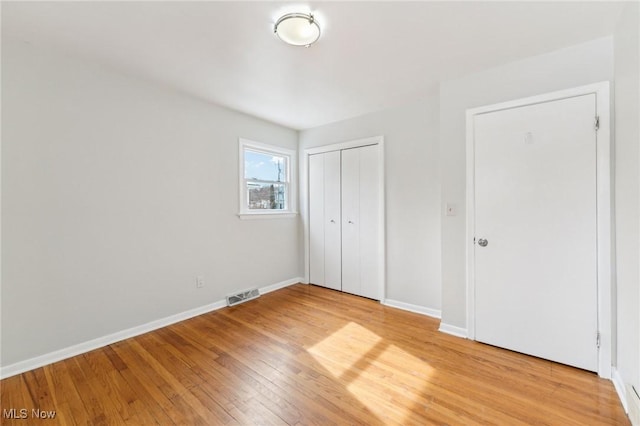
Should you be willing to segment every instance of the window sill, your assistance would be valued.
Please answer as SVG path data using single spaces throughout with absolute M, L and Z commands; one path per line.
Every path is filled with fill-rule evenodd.
M 297 217 L 298 213 L 296 212 L 256 212 L 254 213 L 239 213 L 238 215 L 239 219 L 244 220 L 267 219 L 284 219 L 293 218 Z

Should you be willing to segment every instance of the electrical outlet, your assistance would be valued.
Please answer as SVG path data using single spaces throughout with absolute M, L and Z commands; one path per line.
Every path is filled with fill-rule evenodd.
M 196 279 L 196 286 L 197 288 L 201 288 L 204 287 L 204 280 L 203 276 L 197 276 Z

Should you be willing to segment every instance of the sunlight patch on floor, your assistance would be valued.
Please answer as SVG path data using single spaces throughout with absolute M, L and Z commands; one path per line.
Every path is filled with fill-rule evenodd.
M 399 407 L 422 406 L 421 396 L 435 370 L 426 362 L 393 344 L 389 344 L 376 334 L 356 323 L 350 322 L 307 350 L 314 358 L 319 363 L 344 385 L 349 392 L 372 413 L 384 421 L 401 418 L 407 419 L 412 414 L 407 410 Z M 385 391 L 372 393 L 373 383 L 385 383 Z M 401 405 L 396 403 L 402 399 Z
M 363 357 L 382 340 L 379 336 L 356 323 L 350 322 L 307 350 L 316 360 L 334 376 L 338 378 L 342 376 L 357 362 Z
M 395 414 L 406 418 L 410 413 L 402 409 L 398 409 L 394 401 L 402 400 L 402 406 L 418 405 L 423 391 L 428 384 L 429 379 L 435 371 L 429 364 L 394 345 L 389 345 L 359 374 L 360 375 L 347 386 L 347 390 L 374 414 L 382 418 L 391 410 L 401 410 Z M 381 380 L 388 382 L 388 391 L 377 395 L 372 395 L 366 390 L 371 388 L 371 382 Z M 401 371 L 394 368 L 393 365 L 402 365 L 403 367 Z

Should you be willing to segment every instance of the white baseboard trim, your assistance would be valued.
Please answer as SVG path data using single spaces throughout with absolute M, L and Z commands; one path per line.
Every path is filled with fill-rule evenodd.
M 260 294 L 264 294 L 287 287 L 294 284 L 301 283 L 303 279 L 304 278 L 298 277 L 287 280 L 278 283 L 263 287 L 259 289 Z
M 640 426 L 640 396 L 629 383 L 626 387 L 626 392 L 628 408 L 628 416 L 632 426 Z
M 466 328 L 463 328 L 451 325 L 441 322 L 439 329 L 440 332 L 444 333 L 458 337 L 464 338 L 468 338 L 468 332 Z
M 623 406 L 626 413 L 628 413 L 628 408 L 624 381 L 616 368 L 612 366 L 612 374 L 611 381 L 612 381 L 619 398 Z
M 224 299 L 215 302 L 156 320 L 137 326 L 84 342 L 9 365 L 0 367 L 0 379 L 6 378 L 69 358 L 75 356 L 133 337 L 197 316 L 220 309 L 227 306 L 226 300 Z M 294 278 L 282 282 L 260 288 L 260 295 L 277 290 L 299 282 L 301 278 Z
M 434 309 L 412 304 L 407 303 L 390 299 L 386 299 L 382 301 L 382 304 L 391 307 L 420 314 L 439 319 L 441 318 L 441 311 Z
M 0 378 L 5 378 L 31 370 L 65 359 L 100 348 L 119 341 L 146 333 L 199 315 L 219 309 L 226 306 L 226 300 L 221 300 L 213 303 L 166 317 L 101 337 L 84 342 L 6 366 L 0 367 Z

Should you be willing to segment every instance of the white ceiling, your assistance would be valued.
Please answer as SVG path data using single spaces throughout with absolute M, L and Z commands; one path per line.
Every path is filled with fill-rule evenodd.
M 437 91 L 438 82 L 508 62 L 611 34 L 622 8 L 621 3 L 604 2 L 326 2 L 289 3 L 286 2 L 2 2 L 2 35 L 88 58 L 124 72 L 167 85 L 209 101 L 296 129 L 304 129 L 415 101 Z M 324 33 L 318 43 L 308 49 L 285 45 L 271 32 L 278 15 L 294 10 L 314 11 Z

